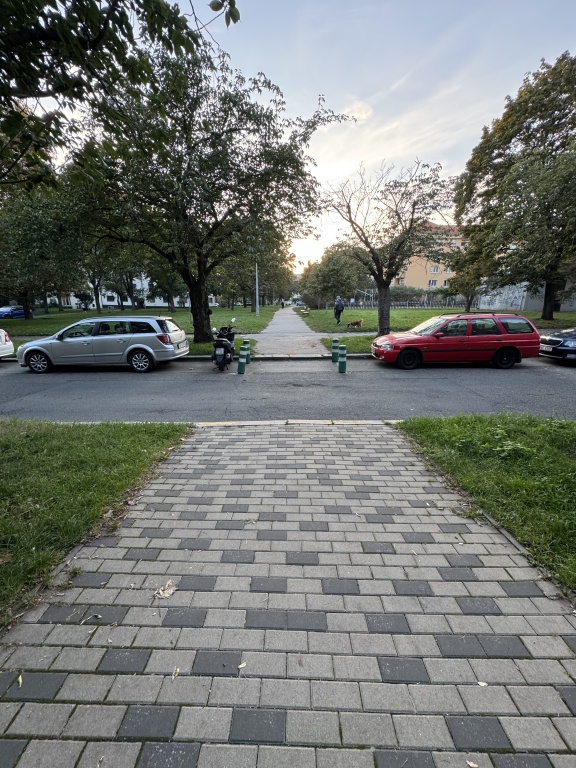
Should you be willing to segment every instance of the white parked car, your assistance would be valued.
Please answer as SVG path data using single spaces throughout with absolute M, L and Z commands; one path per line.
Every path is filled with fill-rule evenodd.
M 115 364 L 128 365 L 135 371 L 141 373 L 149 372 L 159 363 L 170 361 L 188 354 L 189 345 L 183 330 L 169 317 L 124 315 L 88 318 L 67 327 L 52 336 L 23 344 L 17 350 L 17 358 L 20 365 L 28 368 L 34 373 L 46 373 L 55 365 L 104 365 Z
M 14 355 L 14 347 L 13 343 L 10 339 L 8 333 L 4 330 L 0 328 L 0 359 Z

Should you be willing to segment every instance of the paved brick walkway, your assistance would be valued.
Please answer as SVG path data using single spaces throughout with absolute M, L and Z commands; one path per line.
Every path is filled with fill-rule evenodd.
M 81 570 L 70 589 L 56 592 L 4 636 L 0 660 L 0 764 L 1 768 L 378 768 L 573 768 L 576 764 L 576 619 L 569 607 L 502 533 L 457 515 L 462 500 L 418 459 L 393 427 L 376 423 L 277 423 L 204 426 L 166 461 L 122 525 L 118 536 L 78 549 L 72 562 Z M 154 596 L 171 579 L 178 589 L 167 599 Z

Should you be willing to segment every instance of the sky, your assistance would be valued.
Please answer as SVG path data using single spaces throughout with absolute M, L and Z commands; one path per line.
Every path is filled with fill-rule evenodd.
M 227 28 L 221 18 L 208 27 L 218 44 L 229 53 L 231 65 L 249 76 L 262 71 L 284 92 L 289 116 L 312 115 L 322 93 L 327 108 L 356 117 L 356 121 L 321 129 L 312 140 L 310 153 L 317 163 L 313 171 L 322 184 L 336 184 L 354 175 L 362 163 L 369 171 L 385 163 L 398 169 L 412 165 L 416 159 L 429 163 L 441 162 L 446 177 L 461 173 L 485 126 L 503 113 L 506 95 L 515 96 L 526 74 L 537 69 L 542 58 L 551 63 L 566 50 L 576 55 L 576 0 L 236 0 L 242 21 Z M 324 248 L 337 240 L 340 225 L 333 219 L 318 221 L 318 237 L 294 242 L 292 249 L 301 265 L 320 259 Z M 210 11 L 195 0 L 196 12 L 204 19 L 210 18 Z M 184 12 L 186 0 L 179 3 Z

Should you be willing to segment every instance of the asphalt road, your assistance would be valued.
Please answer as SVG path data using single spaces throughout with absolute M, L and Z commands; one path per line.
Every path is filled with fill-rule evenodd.
M 14 363 L 2 362 L 0 366 L 0 417 L 17 417 L 64 421 L 255 421 L 285 419 L 401 419 L 416 415 L 442 416 L 463 413 L 517 412 L 576 419 L 576 366 L 559 365 L 545 359 L 535 358 L 509 370 L 497 370 L 488 365 L 434 365 L 411 371 L 402 371 L 369 359 L 349 359 L 347 374 L 339 374 L 336 365 L 327 360 L 307 361 L 252 361 L 244 376 L 236 375 L 236 363 L 227 374 L 215 371 L 211 362 L 178 361 L 144 375 L 122 368 L 76 368 L 58 369 L 46 375 L 35 375 Z

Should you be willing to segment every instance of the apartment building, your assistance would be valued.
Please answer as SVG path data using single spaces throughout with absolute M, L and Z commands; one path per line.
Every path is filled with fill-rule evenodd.
M 450 268 L 431 260 L 423 254 L 413 258 L 398 277 L 394 281 L 393 285 L 404 285 L 415 288 L 430 290 L 447 287 L 453 274 Z M 438 232 L 439 238 L 446 242 L 446 250 L 456 247 L 462 248 L 465 241 L 455 228 L 447 225 L 432 225 Z

